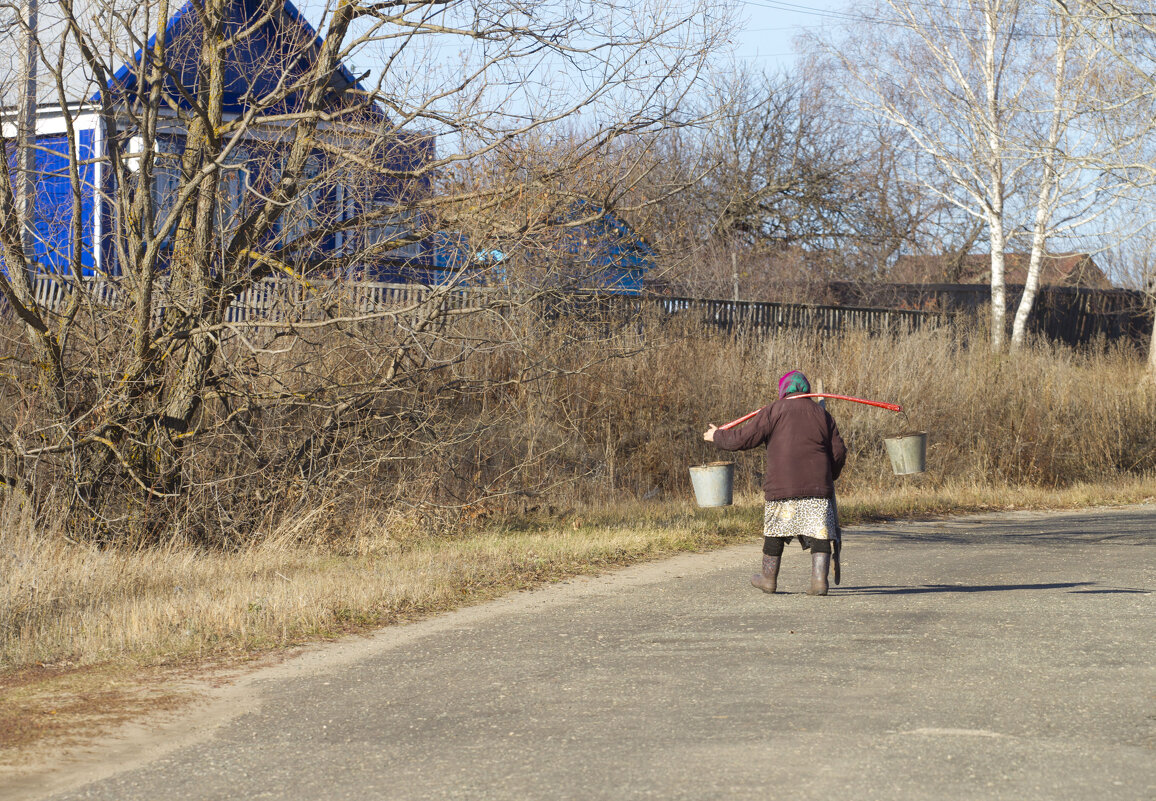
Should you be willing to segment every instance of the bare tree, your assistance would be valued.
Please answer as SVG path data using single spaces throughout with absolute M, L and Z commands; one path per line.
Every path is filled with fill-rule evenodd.
M 1106 96 L 1097 109 L 1100 132 L 1111 142 L 1111 150 L 1085 167 L 1110 172 L 1120 180 L 1122 193 L 1138 207 L 1141 220 L 1118 238 L 1117 249 L 1129 253 L 1123 259 L 1128 265 L 1126 277 L 1149 294 L 1151 306 L 1156 299 L 1156 282 L 1153 278 L 1149 248 L 1151 190 L 1156 184 L 1156 121 L 1156 84 L 1152 81 L 1156 66 L 1156 10 L 1150 2 L 1117 2 L 1089 3 L 1052 0 L 1057 13 L 1102 48 L 1114 65 L 1109 79 L 1100 81 L 1106 85 Z M 1149 382 L 1156 382 L 1156 321 L 1155 317 L 1149 350 L 1147 375 Z
M 642 184 L 650 198 L 660 198 L 640 226 L 669 248 L 678 284 L 694 292 L 728 296 L 736 283 L 743 298 L 820 300 L 826 280 L 845 278 L 868 279 L 880 273 L 894 253 L 918 239 L 940 204 L 898 171 L 900 162 L 910 157 L 895 136 L 841 107 L 819 64 L 805 63 L 796 72 L 767 75 L 741 70 L 716 90 L 719 120 L 704 130 L 678 130 L 664 138 L 653 158 L 654 166 Z M 689 189 L 665 196 L 663 187 L 688 185 Z M 679 254 L 695 254 L 679 271 Z
M 1053 64 L 1049 83 L 1042 79 L 1035 92 L 1026 93 L 1033 106 L 1041 110 L 1039 130 L 1029 128 L 1024 139 L 1026 150 L 1033 158 L 1033 168 L 1027 173 L 1035 178 L 1028 197 L 1034 194 L 1035 211 L 1030 230 L 1029 261 L 1025 284 L 1013 323 L 1011 345 L 1019 348 L 1025 342 L 1029 319 L 1040 285 L 1041 272 L 1049 241 L 1088 231 L 1091 222 L 1108 216 L 1121 198 L 1120 182 L 1112 172 L 1095 168 L 1113 148 L 1109 137 L 1100 136 L 1095 124 L 1096 116 L 1119 100 L 1111 62 L 1104 59 L 1104 48 L 1092 37 L 1084 36 L 1078 25 L 1051 5 L 1038 9 L 1043 21 L 1036 23 L 1032 40 L 1041 51 L 1032 59 Z M 1119 134 L 1134 129 L 1122 115 L 1112 115 Z
M 925 181 L 925 187 L 984 223 L 990 254 L 991 338 L 993 349 L 1003 349 L 1006 327 L 1005 253 L 1022 232 L 1030 232 L 1032 273 L 1016 316 L 1012 345 L 1021 345 L 1038 285 L 1040 264 L 1050 237 L 1073 233 L 1104 212 L 1111 196 L 1098 183 L 1102 175 L 1083 170 L 1084 156 L 1102 145 L 1077 123 L 1092 107 L 1088 95 L 1097 88 L 1095 53 L 1076 49 L 1084 40 L 1071 25 L 1051 14 L 1047 5 L 1019 0 L 987 0 L 963 5 L 941 2 L 922 4 L 890 0 L 865 13 L 868 24 L 826 49 L 847 76 L 850 99 L 868 113 L 879 116 L 906 133 L 950 182 Z
M 41 129 L 55 127 L 58 135 L 30 144 L 17 141 L 7 117 L 2 134 L 5 150 L 37 151 L 41 187 L 67 188 L 31 212 L 19 206 L 19 179 L 6 164 L 0 184 L 0 293 L 17 324 L 5 344 L 15 367 L 2 377 L 4 483 L 39 504 L 66 495 L 76 520 L 105 535 L 162 536 L 193 502 L 221 506 L 273 478 L 310 488 L 354 472 L 427 456 L 479 438 L 479 425 L 433 419 L 441 401 L 480 404 L 492 387 L 523 386 L 563 368 L 520 342 L 507 313 L 512 304 L 583 282 L 558 258 L 552 276 L 504 274 L 501 290 L 484 302 L 450 303 L 454 290 L 478 279 L 477 254 L 498 243 L 507 259 L 520 248 L 543 247 L 583 221 L 563 212 L 579 197 L 599 197 L 607 207 L 629 190 L 624 172 L 595 172 L 590 166 L 624 137 L 642 141 L 677 123 L 675 109 L 700 78 L 725 29 L 725 16 L 704 5 L 629 5 L 593 0 L 561 7 L 503 2 L 332 3 L 319 10 L 321 35 L 277 0 L 206 0 L 177 15 L 167 1 L 63 0 L 42 16 L 38 48 Z M 434 284 L 423 294 L 370 302 L 336 278 L 383 273 Z M 414 258 L 445 233 L 463 238 L 466 257 L 440 266 Z M 495 355 L 505 344 L 528 358 L 517 368 L 489 378 L 468 365 Z M 260 293 L 278 296 L 264 318 L 237 302 Z M 554 158 L 543 163 L 531 141 L 550 143 Z M 223 532 L 244 516 L 235 510 L 219 517 Z M 39 232 L 31 248 L 20 234 L 29 228 Z M 340 458 L 358 451 L 369 461 Z
M 831 220 L 840 213 L 841 181 L 848 172 L 843 147 L 825 121 L 814 99 L 798 81 L 787 75 L 770 76 L 739 73 L 726 91 L 732 113 L 714 131 L 707 145 L 709 155 L 719 167 L 704 179 L 700 192 L 701 204 L 718 237 L 762 248 L 783 248 L 812 240 L 835 228 Z

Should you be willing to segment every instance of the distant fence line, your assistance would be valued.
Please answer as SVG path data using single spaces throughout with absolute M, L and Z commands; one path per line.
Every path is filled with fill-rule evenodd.
M 432 289 L 416 284 L 399 284 L 365 281 L 326 280 L 303 282 L 284 277 L 272 277 L 257 281 L 239 293 L 230 303 L 226 311 L 225 322 L 240 323 L 251 320 L 274 322 L 300 321 L 323 318 L 325 309 L 337 306 L 344 313 L 365 314 L 419 304 L 431 296 Z M 55 313 L 63 310 L 77 288 L 84 287 L 88 301 L 97 306 L 113 306 L 121 302 L 127 293 L 120 280 L 103 277 L 86 277 L 79 280 L 53 275 L 43 275 L 33 278 L 33 295 L 38 306 Z M 489 306 L 490 290 L 462 288 L 444 292 L 443 302 L 451 307 Z M 154 315 L 158 315 L 164 302 L 163 283 L 154 294 Z
M 1097 288 L 1049 285 L 1040 287 L 1034 302 L 1030 324 L 1033 331 L 1049 339 L 1072 345 L 1084 344 L 1100 338 L 1110 341 L 1127 340 L 1146 346 L 1151 336 L 1153 325 L 1152 297 L 1141 291 L 1113 288 Z M 917 309 L 974 314 L 981 313 L 990 303 L 990 287 L 979 284 L 923 284 L 872 282 L 830 282 L 825 286 L 830 301 L 838 305 Z M 1007 284 L 1006 289 L 1009 318 L 1018 306 L 1024 287 L 1018 284 Z
M 758 334 L 790 328 L 834 332 L 848 330 L 903 333 L 941 325 L 966 312 L 959 310 L 804 304 L 601 293 L 558 293 L 537 295 L 531 304 L 541 313 L 552 316 L 568 313 L 603 322 L 637 320 L 649 312 L 664 318 L 690 320 L 729 334 Z M 500 288 L 468 287 L 440 290 L 421 285 L 347 280 L 321 280 L 306 284 L 283 276 L 259 280 L 232 300 L 226 314 L 226 322 L 240 324 L 248 321 L 291 322 L 321 319 L 329 315 L 351 316 L 372 314 L 426 303 L 437 292 L 440 302 L 451 308 L 489 308 L 519 302 Z M 1120 306 L 1121 290 L 1111 290 L 1101 299 L 1095 292 L 1042 293 L 1032 322 L 1035 331 L 1075 346 L 1099 338 L 1130 338 L 1142 344 L 1152 332 L 1151 308 L 1137 308 L 1143 295 L 1130 293 L 1131 307 Z M 63 308 L 76 286 L 85 286 L 90 301 L 98 305 L 115 305 L 125 293 L 116 279 L 87 278 L 76 281 L 48 275 L 34 279 L 36 303 L 55 312 Z
M 766 332 L 791 328 L 817 330 L 830 333 L 846 330 L 856 330 L 874 332 L 909 332 L 929 326 L 943 324 L 951 315 L 936 311 L 900 310 L 877 308 L 683 298 L 656 298 L 650 301 L 670 315 L 695 315 L 704 324 L 732 333 L 741 332 Z

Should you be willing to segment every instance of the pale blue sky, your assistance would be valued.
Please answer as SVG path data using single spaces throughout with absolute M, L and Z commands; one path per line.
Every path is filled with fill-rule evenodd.
M 738 29 L 735 45 L 735 58 L 772 72 L 776 67 L 789 67 L 795 60 L 792 40 L 806 29 L 818 31 L 825 26 L 830 27 L 846 19 L 842 12 L 847 6 L 847 0 L 737 0 L 739 13 L 746 20 Z

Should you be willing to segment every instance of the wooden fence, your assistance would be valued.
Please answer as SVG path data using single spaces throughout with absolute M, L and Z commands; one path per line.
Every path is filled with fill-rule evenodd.
M 432 290 L 421 285 L 331 280 L 304 282 L 276 277 L 258 281 L 241 292 L 230 302 L 225 318 L 227 323 L 242 323 L 246 321 L 283 322 L 321 319 L 334 313 L 345 315 L 365 314 L 420 305 L 430 298 Z M 53 275 L 40 275 L 33 280 L 33 296 L 38 307 L 55 313 L 63 311 L 76 290 L 85 291 L 84 301 L 97 306 L 111 307 L 123 302 L 129 291 L 121 280 L 101 277 L 86 277 L 80 280 Z M 439 302 L 450 308 L 482 307 L 491 305 L 493 291 L 485 289 L 455 289 L 439 293 Z M 154 293 L 154 318 L 162 314 L 165 301 L 165 285 L 159 281 Z
M 791 328 L 796 328 L 832 332 L 851 330 L 874 332 L 910 332 L 931 325 L 941 325 L 952 316 L 945 313 L 877 308 L 682 298 L 658 298 L 648 300 L 670 316 L 693 316 L 707 326 L 716 327 L 729 333 L 746 332 L 768 332 Z
M 1030 324 L 1033 331 L 1050 339 L 1075 346 L 1102 338 L 1110 341 L 1129 340 L 1145 346 L 1153 331 L 1153 299 L 1142 291 L 1119 289 L 1099 289 L 1063 286 L 1045 286 L 1040 288 L 1034 304 Z M 914 284 L 875 282 L 831 282 L 826 286 L 830 301 L 842 306 L 866 305 L 879 307 L 942 311 L 973 315 L 985 314 L 990 301 L 990 289 L 987 285 L 967 284 Z M 1014 315 L 1024 288 L 1016 283 L 1006 286 L 1009 319 Z
M 712 299 L 564 292 L 535 294 L 529 303 L 539 313 L 550 318 L 568 314 L 581 319 L 613 323 L 638 322 L 657 313 L 658 319 L 685 320 L 731 334 L 757 334 L 792 328 L 833 332 L 851 330 L 874 332 L 908 332 L 945 324 L 964 311 L 931 309 L 777 303 Z M 225 322 L 239 324 L 251 321 L 288 322 L 323 319 L 328 316 L 351 317 L 416 307 L 434 298 L 445 307 L 465 309 L 519 305 L 523 302 L 500 287 L 441 290 L 418 285 L 363 281 L 329 280 L 307 283 L 279 277 L 263 279 L 239 294 L 229 305 Z M 1036 331 L 1073 345 L 1099 338 L 1128 338 L 1145 345 L 1152 332 L 1151 307 L 1136 309 L 1141 300 L 1129 294 L 1130 305 L 1121 307 L 1117 289 L 1100 296 L 1090 290 L 1077 293 L 1042 293 L 1033 322 Z M 117 279 L 87 278 L 77 281 L 42 275 L 35 280 L 35 297 L 40 307 L 55 311 L 62 309 L 73 291 L 83 288 L 92 304 L 116 305 L 125 294 Z M 163 287 L 155 296 L 163 299 Z M 153 315 L 164 313 L 158 306 Z

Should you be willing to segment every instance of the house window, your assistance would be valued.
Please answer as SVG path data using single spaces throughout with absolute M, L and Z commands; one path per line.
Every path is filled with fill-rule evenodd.
M 315 228 L 322 222 L 321 216 L 324 212 L 323 201 L 325 194 L 322 177 L 322 165 L 319 158 L 311 156 L 302 169 L 299 180 L 302 190 L 295 200 L 288 206 L 280 220 L 280 229 L 284 236 L 284 241 L 293 241 Z
M 227 164 L 222 167 L 218 187 L 217 222 L 219 231 L 223 233 L 235 229 L 240 223 L 245 195 L 251 184 L 251 155 L 244 147 L 236 147 L 231 152 Z
M 405 212 L 396 212 L 371 219 L 347 231 L 344 240 L 346 244 L 345 251 L 351 252 L 357 249 L 388 247 L 390 243 L 397 242 L 397 246 L 382 251 L 378 256 L 399 260 L 409 260 L 417 257 L 421 251 L 420 242 L 401 243 L 414 232 L 413 215 Z M 394 200 L 383 196 L 373 197 L 374 190 L 347 184 L 344 191 L 343 219 L 352 220 L 372 214 L 375 209 L 385 210 L 394 205 Z
M 176 206 L 176 199 L 181 187 L 181 165 L 180 142 L 170 136 L 157 137 L 154 148 L 153 175 L 154 233 L 159 230 Z M 134 146 L 130 142 L 130 150 Z

